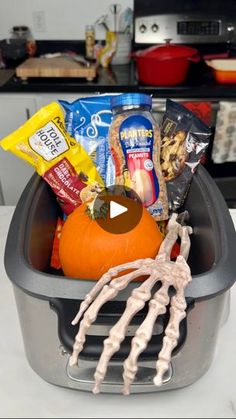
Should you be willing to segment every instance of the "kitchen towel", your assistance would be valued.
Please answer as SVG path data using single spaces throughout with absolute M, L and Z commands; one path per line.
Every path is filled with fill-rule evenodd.
M 222 101 L 220 104 L 220 108 L 217 114 L 216 126 L 214 139 L 213 143 L 212 154 L 212 159 L 214 163 L 236 162 L 236 102 L 229 102 Z

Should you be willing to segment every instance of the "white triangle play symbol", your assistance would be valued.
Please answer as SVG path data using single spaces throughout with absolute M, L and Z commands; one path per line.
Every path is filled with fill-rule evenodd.
M 128 211 L 128 209 L 124 206 L 119 204 L 114 201 L 110 201 L 110 218 L 112 219 Z

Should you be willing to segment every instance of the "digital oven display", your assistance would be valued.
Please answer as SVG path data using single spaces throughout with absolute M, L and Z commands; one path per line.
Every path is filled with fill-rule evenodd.
M 219 35 L 220 33 L 220 22 L 218 21 L 180 21 L 182 22 L 177 22 L 177 31 L 178 35 Z

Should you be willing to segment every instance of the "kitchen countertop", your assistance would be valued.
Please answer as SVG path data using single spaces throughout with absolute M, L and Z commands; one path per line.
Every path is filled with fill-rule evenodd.
M 217 84 L 214 80 L 210 68 L 208 68 L 202 59 L 199 63 L 192 63 L 185 82 L 181 85 L 177 86 L 148 86 L 137 83 L 135 63 L 132 59 L 129 65 L 112 65 L 107 68 L 98 67 L 98 77 L 89 83 L 84 79 L 62 78 L 58 79 L 54 78 L 32 78 L 27 81 L 22 81 L 13 75 L 7 82 L 0 86 L 0 93 L 94 93 L 105 92 L 109 93 L 114 92 L 145 92 L 161 98 L 184 98 L 217 100 L 228 99 L 232 100 L 236 98 L 236 84 L 228 85 Z M 58 40 L 37 40 L 37 55 L 40 56 L 49 53 L 72 51 L 84 56 L 85 40 L 70 40 L 66 41 Z M 199 51 L 202 58 L 205 54 L 225 52 L 225 43 L 214 45 L 209 44 L 194 45 Z M 132 50 L 137 50 L 146 46 L 133 44 Z
M 6 238 L 14 207 L 0 206 L 0 281 L 1 285 L 0 300 L 0 328 L 1 332 L 0 347 L 0 417 L 35 418 L 41 417 L 60 418 L 74 417 L 79 418 L 101 417 L 106 418 L 118 417 L 127 418 L 131 417 L 144 418 L 194 417 L 210 418 L 214 417 L 219 418 L 236 418 L 236 396 L 235 385 L 236 363 L 236 335 L 235 331 L 236 319 L 236 285 L 231 289 L 231 308 L 229 318 L 220 331 L 214 360 L 208 372 L 200 379 L 189 387 L 173 391 L 126 397 L 119 395 L 111 395 L 101 394 L 97 396 L 87 393 L 60 388 L 47 383 L 40 378 L 30 367 L 25 356 L 20 328 L 14 299 L 11 284 L 6 275 L 3 263 L 3 257 Z M 234 209 L 231 213 L 236 226 L 236 210 Z
M 213 79 L 209 70 L 199 68 L 194 74 L 190 72 L 188 78 L 182 85 L 176 86 L 147 86 L 138 83 L 135 73 L 135 66 L 132 61 L 129 65 L 115 65 L 108 68 L 103 68 L 99 67 L 98 72 L 98 76 L 94 80 L 89 82 L 85 79 L 71 78 L 31 78 L 26 81 L 23 81 L 14 75 L 3 85 L 0 84 L 0 93 L 80 93 L 94 93 L 105 92 L 109 93 L 116 92 L 142 92 L 150 94 L 158 98 L 186 98 L 210 100 L 236 99 L 236 84 L 229 85 L 217 84 Z

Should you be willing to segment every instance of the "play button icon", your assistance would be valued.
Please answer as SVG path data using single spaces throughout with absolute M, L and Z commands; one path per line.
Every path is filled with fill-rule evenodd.
M 118 185 L 104 189 L 97 197 L 94 203 L 94 213 L 103 215 L 96 217 L 96 221 L 104 230 L 113 234 L 125 234 L 137 226 L 142 216 L 143 206 L 139 198 L 135 192 L 122 186 Z
M 112 200 L 111 202 L 110 200 L 110 218 L 112 219 L 128 211 L 128 208 L 124 206 L 119 204 L 116 202 Z

